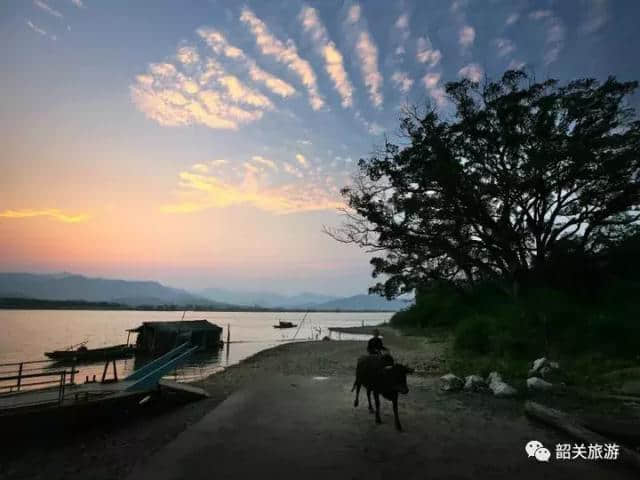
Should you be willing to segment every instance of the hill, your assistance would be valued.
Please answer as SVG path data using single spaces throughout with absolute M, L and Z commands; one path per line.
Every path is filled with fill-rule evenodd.
M 154 281 L 133 281 L 86 277 L 81 275 L 66 274 L 0 273 L 0 297 L 27 298 L 35 299 L 64 301 L 77 300 L 88 302 L 110 302 L 132 306 L 149 305 L 153 306 L 162 305 L 203 305 L 221 307 L 226 305 L 190 293 L 184 290 L 168 287 Z

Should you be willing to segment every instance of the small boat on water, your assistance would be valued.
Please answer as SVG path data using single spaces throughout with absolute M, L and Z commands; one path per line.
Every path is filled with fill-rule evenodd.
M 291 323 L 293 322 L 283 321 L 279 321 L 279 324 L 277 325 L 273 325 L 273 328 L 280 329 L 284 329 L 293 328 L 297 327 L 297 324 Z
M 45 352 L 45 356 L 53 360 L 67 362 L 74 361 L 79 362 L 108 360 L 112 359 L 129 358 L 133 356 L 135 352 L 135 346 L 124 344 L 100 348 L 92 349 L 87 348 L 86 345 L 82 344 L 76 348 L 64 350 L 60 350 L 49 352 Z

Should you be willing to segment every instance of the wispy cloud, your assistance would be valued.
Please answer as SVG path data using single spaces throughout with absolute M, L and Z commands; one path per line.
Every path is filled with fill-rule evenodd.
M 367 89 L 371 101 L 375 107 L 380 108 L 383 102 L 383 95 L 382 91 L 383 77 L 379 70 L 378 61 L 378 49 L 369 32 L 366 21 L 363 17 L 361 8 L 359 4 L 354 4 L 349 9 L 343 26 L 350 43 L 355 50 L 361 73 L 363 82 Z
M 520 14 L 516 12 L 509 14 L 505 21 L 505 25 L 510 26 L 514 24 L 519 20 L 520 16 Z
M 30 20 L 27 20 L 26 22 L 27 26 L 37 33 L 43 36 L 47 36 L 47 32 L 41 28 L 32 23 Z
M 438 49 L 433 49 L 430 39 L 427 37 L 420 37 L 417 39 L 416 54 L 416 60 L 421 63 L 425 63 L 432 67 L 436 66 L 440 61 L 442 57 L 441 51 Z
M 582 31 L 587 34 L 591 34 L 595 33 L 605 26 L 608 20 L 608 9 L 607 0 L 587 0 L 586 2 L 582 1 L 588 5 L 585 9 L 586 13 L 586 17 L 581 26 Z
M 494 44 L 496 47 L 498 57 L 503 57 L 508 55 L 515 51 L 516 48 L 514 44 L 510 39 L 506 38 L 498 38 L 494 40 Z
M 464 25 L 459 31 L 459 42 L 460 46 L 464 49 L 468 48 L 472 46 L 474 42 L 476 34 L 475 29 L 469 25 Z
M 208 173 L 209 169 L 209 166 L 205 164 L 199 163 L 195 164 L 190 168 L 194 171 L 200 173 Z
M 479 64 L 475 63 L 471 63 L 461 68 L 458 72 L 458 75 L 464 78 L 466 78 L 474 82 L 480 82 L 484 75 L 484 70 Z
M 198 52 L 196 48 L 192 46 L 184 46 L 179 48 L 176 55 L 179 61 L 186 65 L 190 65 L 198 63 L 200 59 Z
M 82 0 L 71 0 L 71 1 L 76 7 L 81 8 L 86 8 Z
M 409 92 L 414 82 L 414 80 L 410 78 L 406 72 L 395 71 L 391 78 L 391 79 L 395 87 L 401 92 L 405 94 Z
M 564 46 L 565 32 L 565 28 L 561 19 L 553 14 L 552 10 L 537 10 L 530 12 L 529 17 L 535 21 L 544 21 L 546 29 L 545 49 L 543 59 L 545 65 L 547 66 L 557 60 L 561 51 Z
M 278 170 L 276 163 L 272 160 L 259 155 L 255 155 L 257 156 L 252 156 L 252 161 L 260 165 L 276 171 Z
M 363 30 L 359 34 L 356 46 L 356 51 L 360 59 L 364 82 L 369 91 L 370 98 L 372 102 L 376 107 L 380 107 L 383 102 L 383 95 L 381 91 L 383 78 L 378 68 L 378 50 L 368 32 Z
M 247 69 L 250 77 L 255 82 L 262 83 L 274 93 L 284 98 L 291 96 L 296 92 L 295 88 L 285 81 L 266 71 L 259 67 L 253 59 L 246 55 L 243 50 L 229 43 L 224 35 L 216 30 L 203 28 L 196 31 L 200 35 L 216 54 L 242 62 Z
M 540 20 L 551 17 L 553 14 L 552 10 L 540 9 L 539 10 L 535 10 L 529 13 L 529 18 L 530 18 L 534 20 Z
M 282 165 L 284 171 L 290 175 L 291 175 L 298 178 L 303 178 L 303 173 L 296 167 L 287 162 L 283 162 Z
M 318 91 L 316 76 L 310 64 L 299 56 L 297 49 L 292 40 L 288 40 L 286 45 L 271 34 L 265 23 L 256 16 L 249 8 L 244 7 L 241 14 L 240 20 L 248 26 L 255 38 L 256 43 L 264 55 L 272 56 L 278 61 L 288 66 L 288 68 L 298 75 L 301 81 L 307 89 L 311 106 L 314 110 L 318 110 L 324 106 L 324 100 Z
M 297 153 L 295 157 L 298 163 L 305 168 L 307 168 L 309 167 L 309 163 L 305 156 L 299 153 Z
M 5 210 L 0 213 L 0 218 L 15 219 L 19 219 L 41 217 L 47 217 L 65 223 L 79 223 L 87 221 L 90 217 L 88 214 L 69 214 L 54 208 L 50 208 L 46 209 L 33 209 Z
M 353 4 L 349 9 L 347 15 L 347 22 L 351 24 L 355 24 L 356 23 L 360 20 L 361 14 L 361 8 L 359 4 Z
M 195 124 L 201 124 L 213 129 L 237 129 L 240 125 L 250 123 L 261 119 L 265 110 L 272 109 L 273 105 L 267 97 L 243 84 L 237 77 L 229 74 L 216 62 L 211 59 L 199 69 L 199 75 L 195 79 L 179 71 L 175 65 L 167 62 L 149 64 L 149 74 L 136 76 L 136 81 L 131 87 L 132 98 L 136 106 L 151 119 L 165 126 L 181 126 Z
M 265 109 L 273 109 L 273 104 L 266 96 L 255 90 L 250 88 L 244 84 L 236 77 L 232 75 L 224 75 L 219 78 L 218 81 L 226 90 L 229 97 L 236 102 Z
M 441 73 L 427 73 L 423 78 L 423 82 L 425 86 L 425 88 L 429 90 L 433 89 L 437 87 L 441 77 Z
M 217 176 L 196 174 L 185 170 L 179 174 L 180 200 L 176 203 L 163 206 L 161 210 L 166 213 L 191 213 L 216 208 L 223 208 L 238 205 L 248 205 L 275 214 L 287 214 L 301 212 L 323 210 L 332 210 L 344 206 L 331 195 L 323 187 L 313 183 L 290 183 L 274 186 L 268 184 L 259 170 L 249 164 L 245 164 L 243 179 L 235 183 L 226 181 Z
M 342 100 L 342 106 L 346 108 L 352 106 L 353 102 L 352 98 L 353 92 L 353 88 L 345 69 L 343 57 L 337 48 L 334 42 L 329 39 L 328 33 L 325 27 L 322 23 L 315 9 L 308 6 L 304 6 L 299 16 L 305 31 L 310 34 L 316 49 L 323 57 L 325 61 L 325 68 Z
M 409 14 L 405 12 L 398 16 L 394 24 L 394 29 L 398 32 L 399 38 L 399 43 L 396 48 L 394 53 L 402 58 L 405 53 L 405 42 L 409 39 L 410 35 L 409 18 Z
M 34 0 L 34 4 L 38 7 L 51 15 L 56 17 L 59 18 L 63 18 L 63 14 L 60 12 L 54 9 L 44 2 L 40 0 Z

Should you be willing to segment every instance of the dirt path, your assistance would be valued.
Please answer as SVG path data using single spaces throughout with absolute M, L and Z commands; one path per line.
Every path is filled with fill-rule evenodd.
M 561 479 L 627 479 L 638 477 L 610 462 L 595 463 L 586 461 L 538 463 L 526 457 L 523 446 L 533 438 L 552 448 L 557 443 L 569 443 L 573 440 L 529 422 L 522 414 L 522 403 L 479 394 L 446 394 L 439 391 L 436 378 L 442 371 L 442 344 L 428 342 L 425 338 L 392 336 L 388 331 L 384 341 L 399 360 L 417 367 L 417 375 L 410 377 L 410 394 L 400 400 L 400 415 L 406 432 L 394 431 L 390 404 L 383 402 L 383 425 L 375 425 L 364 404 L 354 410 L 351 389 L 355 361 L 365 348 L 362 342 L 340 341 L 287 344 L 264 352 L 199 383 L 213 395 L 210 399 L 177 407 L 152 409 L 144 415 L 131 416 L 60 438 L 58 431 L 49 440 L 44 433 L 37 443 L 0 451 L 0 479 L 20 478 L 75 479 L 149 478 L 155 480 L 174 478 L 244 478 L 257 474 L 264 478 L 347 478 L 385 478 L 400 475 L 406 478 Z
M 528 423 L 522 416 L 513 412 L 510 400 L 494 411 L 470 396 L 446 396 L 436 393 L 437 386 L 433 380 L 413 379 L 409 396 L 402 399 L 401 416 L 406 429 L 402 434 L 395 431 L 389 403 L 383 404 L 383 425 L 376 425 L 364 405 L 357 409 L 352 407 L 351 376 L 319 377 L 276 374 L 237 391 L 218 407 L 156 454 L 137 466 L 128 478 L 132 480 L 223 479 L 267 478 L 292 479 L 343 479 L 433 478 L 462 479 L 541 479 L 622 479 L 633 478 L 630 474 L 603 463 L 598 465 L 584 461 L 539 463 L 526 457 L 524 445 L 533 438 L 549 446 L 569 440 Z

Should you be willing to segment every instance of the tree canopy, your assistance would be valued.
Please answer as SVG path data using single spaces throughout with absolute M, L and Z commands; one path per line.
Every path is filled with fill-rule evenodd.
M 480 84 L 465 80 L 447 84 L 446 91 L 456 113 L 446 118 L 432 107 L 421 113 L 416 109 L 406 112 L 400 126 L 407 143 L 402 147 L 387 141 L 379 153 L 359 161 L 353 184 L 341 190 L 348 205 L 345 224 L 327 232 L 339 241 L 356 244 L 373 252 L 373 276 L 385 278 L 371 289 L 390 298 L 436 280 L 470 282 L 493 279 L 517 281 L 544 269 L 560 245 L 570 244 L 582 253 L 596 252 L 629 236 L 640 216 L 640 124 L 627 100 L 637 87 L 637 82 L 619 82 L 612 76 L 602 83 L 594 79 L 579 79 L 563 85 L 552 79 L 538 82 L 522 71 L 506 71 L 500 80 Z

